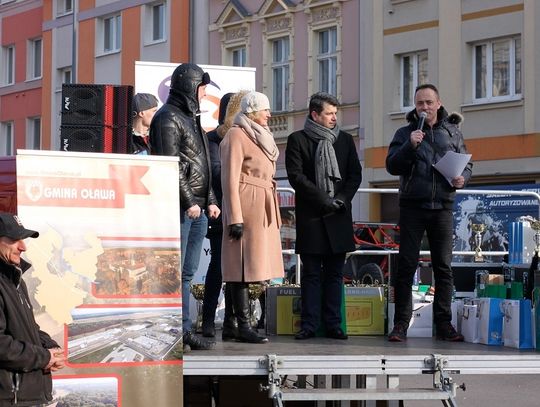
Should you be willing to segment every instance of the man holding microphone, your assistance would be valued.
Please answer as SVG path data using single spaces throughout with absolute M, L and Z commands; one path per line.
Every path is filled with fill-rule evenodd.
M 406 117 L 409 124 L 397 130 L 389 147 L 386 163 L 388 173 L 400 176 L 399 198 L 400 214 L 399 220 L 400 232 L 400 243 L 398 269 L 392 279 L 394 287 L 395 301 L 394 327 L 388 336 L 389 341 L 402 342 L 406 340 L 407 332 L 412 313 L 412 286 L 414 274 L 418 264 L 421 241 L 426 231 L 430 249 L 435 283 L 435 294 L 433 308 L 437 339 L 462 342 L 464 337 L 457 333 L 451 323 L 451 305 L 453 289 L 453 275 L 451 266 L 453 239 L 453 206 L 456 189 L 463 188 L 471 177 L 472 163 L 468 163 L 461 175 L 454 177 L 450 182 L 432 166 L 449 151 L 460 153 L 467 153 L 462 133 L 457 126 L 463 119 L 457 112 L 449 115 L 442 105 L 437 88 L 431 84 L 424 84 L 417 87 L 415 93 L 415 109 L 409 112 Z

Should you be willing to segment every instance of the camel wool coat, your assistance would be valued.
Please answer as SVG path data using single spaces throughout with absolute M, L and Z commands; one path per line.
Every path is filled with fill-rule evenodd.
M 284 275 L 280 233 L 281 220 L 274 179 L 275 165 L 264 153 L 260 147 L 237 125 L 229 129 L 220 145 L 221 177 L 223 194 L 222 209 L 223 226 L 222 263 L 223 281 L 228 282 L 257 282 L 285 276 Z M 231 239 L 228 234 L 230 224 L 243 223 L 243 237 L 239 240 Z

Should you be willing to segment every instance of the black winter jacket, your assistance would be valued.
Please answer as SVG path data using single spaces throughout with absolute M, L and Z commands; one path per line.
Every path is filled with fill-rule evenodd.
M 421 144 L 416 148 L 410 143 L 410 135 L 418 126 L 418 117 L 415 109 L 409 112 L 406 117 L 409 124 L 397 130 L 390 144 L 386 161 L 386 168 L 389 173 L 400 177 L 399 197 L 400 207 L 414 207 L 426 209 L 452 209 L 455 196 L 455 188 L 432 166 L 448 151 L 453 151 L 459 153 L 467 153 L 462 134 L 457 125 L 462 121 L 460 114 L 454 113 L 449 115 L 442 105 L 439 109 L 437 122 L 432 128 L 426 124 L 423 129 L 425 136 Z M 472 163 L 470 161 L 462 173 L 467 185 L 472 173 Z
M 329 199 L 328 195 L 316 186 L 315 162 L 317 143 L 308 137 L 302 129 L 290 134 L 287 141 L 285 161 L 288 178 L 291 185 L 295 190 L 296 226 L 296 253 L 303 254 L 314 254 L 327 255 L 355 251 L 352 223 L 351 203 L 362 180 L 362 168 L 358 158 L 356 147 L 352 136 L 341 130 L 333 146 L 342 180 L 335 184 L 335 198 L 340 199 L 345 203 L 346 210 L 327 214 L 324 209 L 324 203 Z
M 208 144 L 200 124 L 200 119 L 197 114 L 198 102 L 195 97 L 181 92 L 171 90 L 167 102 L 157 111 L 152 120 L 150 128 L 150 142 L 152 155 L 178 156 L 180 160 L 179 188 L 181 209 L 184 211 L 195 205 L 199 205 L 202 209 L 206 209 L 209 204 L 217 204 L 211 185 L 211 174 Z
M 52 401 L 52 381 L 51 374 L 42 370 L 50 360 L 49 350 L 60 346 L 46 333 L 41 330 L 35 321 L 27 290 L 22 273 L 31 266 L 26 262 L 21 261 L 21 268 L 7 264 L 0 259 L 0 406 L 34 406 Z
M 209 153 L 211 165 L 212 177 L 212 187 L 219 207 L 221 208 L 222 198 L 223 197 L 221 182 L 221 164 L 219 152 L 219 147 L 222 139 L 218 134 L 219 127 L 207 133 L 207 135 L 209 146 Z M 207 237 L 215 235 L 221 235 L 223 230 L 221 213 L 217 219 L 208 219 L 208 228 Z
M 130 143 L 130 153 L 133 154 L 146 155 L 150 154 L 150 146 L 145 142 L 143 137 L 137 135 L 132 131 Z

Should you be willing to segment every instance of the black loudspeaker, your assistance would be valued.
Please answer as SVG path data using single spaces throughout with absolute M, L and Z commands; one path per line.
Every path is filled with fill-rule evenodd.
M 61 150 L 66 151 L 98 152 L 111 152 L 111 148 L 106 146 L 105 139 L 103 132 L 104 127 L 102 126 L 81 127 L 77 126 L 61 126 Z
M 133 86 L 128 86 L 81 84 L 64 84 L 62 88 L 62 109 L 60 138 L 61 136 L 60 150 L 65 151 L 73 151 L 119 153 L 127 153 L 132 129 L 132 108 Z

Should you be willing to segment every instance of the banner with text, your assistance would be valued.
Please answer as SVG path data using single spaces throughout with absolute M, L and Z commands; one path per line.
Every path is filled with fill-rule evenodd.
M 171 157 L 19 150 L 16 158 L 18 214 L 25 226 L 41 233 L 37 239 L 27 239 L 26 258 L 33 266 L 25 275 L 38 324 L 65 348 L 68 366 L 53 377 L 54 405 L 99 405 L 133 407 L 182 405 L 182 337 L 180 259 L 180 232 L 177 159 Z

